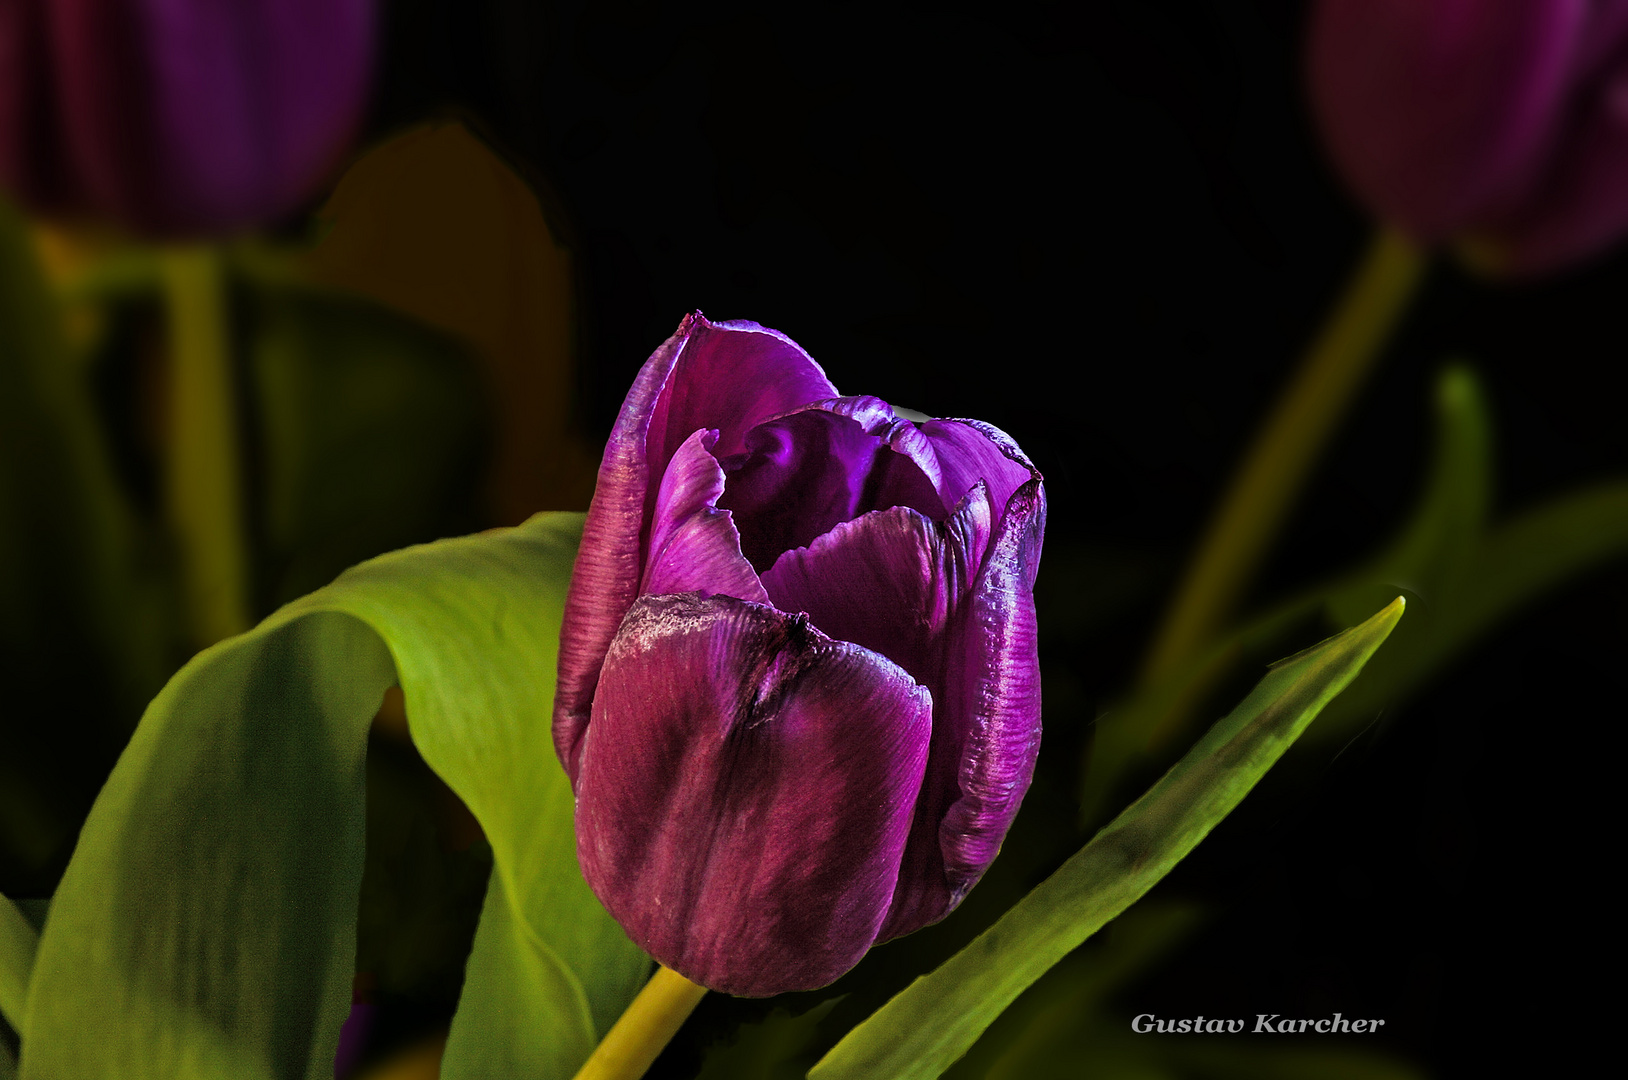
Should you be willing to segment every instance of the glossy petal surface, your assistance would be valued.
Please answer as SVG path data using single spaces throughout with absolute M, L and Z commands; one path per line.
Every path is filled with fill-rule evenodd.
M 766 418 L 836 393 L 816 363 L 785 336 L 750 323 L 712 323 L 698 313 L 686 316 L 675 333 L 644 363 L 623 405 L 605 451 L 568 600 L 562 639 L 554 728 L 556 744 L 568 774 L 576 778 L 579 748 L 603 660 L 619 623 L 639 593 L 660 484 L 669 462 L 698 430 L 717 431 L 716 454 L 738 453 L 748 430 Z
M 766 605 L 770 602 L 758 577 L 742 553 L 740 539 L 728 512 L 715 508 L 725 483 L 722 470 L 710 451 L 717 432 L 698 431 L 682 445 L 668 466 L 660 487 L 640 594 L 663 594 L 698 591 L 704 595 L 722 594 Z
M 553 735 L 578 799 L 579 854 L 586 879 L 632 937 L 664 963 L 706 987 L 762 996 L 827 984 L 874 944 L 945 917 L 993 860 L 1031 778 L 1041 728 L 1032 591 L 1045 515 L 1040 475 L 1011 438 L 979 420 L 906 420 L 877 397 L 839 397 L 807 355 L 782 336 L 751 324 L 713 324 L 692 314 L 641 370 L 608 444 L 567 607 Z
M 586 739 L 578 788 L 579 855 L 586 878 L 631 937 L 663 963 L 696 982 L 731 994 L 754 995 L 825 985 L 852 966 L 870 946 L 889 907 L 926 757 L 932 698 L 897 665 L 859 646 L 832 641 L 801 619 L 729 598 L 682 595 L 639 599 L 611 646 Z

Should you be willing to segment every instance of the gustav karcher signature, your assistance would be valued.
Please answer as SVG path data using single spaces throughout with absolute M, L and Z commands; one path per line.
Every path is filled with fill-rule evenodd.
M 1278 1014 L 1257 1014 L 1251 1032 L 1276 1033 L 1373 1033 L 1385 1024 L 1384 1019 L 1365 1019 L 1349 1020 L 1337 1011 L 1332 1018 L 1310 1019 L 1304 1018 L 1284 1019 Z M 1246 1030 L 1249 1022 L 1245 1019 L 1207 1018 L 1201 1015 L 1190 1019 L 1163 1019 L 1144 1012 L 1136 1016 L 1131 1023 L 1132 1030 L 1138 1033 L 1239 1033 Z

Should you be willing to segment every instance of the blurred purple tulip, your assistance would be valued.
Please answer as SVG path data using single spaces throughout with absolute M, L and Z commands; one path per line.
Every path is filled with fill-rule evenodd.
M 1319 0 L 1310 21 L 1309 68 L 1312 102 L 1335 162 L 1355 191 L 1376 215 L 1424 243 L 1467 238 L 1492 255 L 1496 265 L 1515 273 L 1539 273 L 1591 255 L 1628 230 L 1628 0 Z
M 177 235 L 224 232 L 265 223 L 298 207 L 337 163 L 359 123 L 369 90 L 374 24 L 373 0 L 3 0 L 0 4 L 0 181 L 14 196 L 40 212 L 101 217 L 146 234 Z
M 950 912 L 990 865 L 1029 785 L 1041 735 L 1033 592 L 1046 508 L 1041 476 L 1009 436 L 976 420 L 905 420 L 876 397 L 840 397 L 819 366 L 787 337 L 749 322 L 711 322 L 694 313 L 647 362 L 627 398 L 604 455 L 565 609 L 554 724 L 555 744 L 576 792 L 579 857 L 588 883 L 633 939 L 668 967 L 709 988 L 750 997 L 824 986 L 853 966 L 874 943 L 914 931 Z

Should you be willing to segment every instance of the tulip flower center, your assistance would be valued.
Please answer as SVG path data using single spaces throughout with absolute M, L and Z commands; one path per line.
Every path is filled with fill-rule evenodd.
M 746 451 L 720 460 L 727 480 L 718 507 L 731 511 L 741 539 L 742 552 L 760 574 L 768 570 L 782 553 L 807 545 L 839 525 L 870 512 L 900 506 L 912 509 L 935 521 L 945 521 L 949 513 L 932 480 L 919 463 L 901 426 L 916 430 L 909 421 L 895 421 L 883 434 L 872 434 L 854 417 L 813 407 L 758 425 L 745 437 Z

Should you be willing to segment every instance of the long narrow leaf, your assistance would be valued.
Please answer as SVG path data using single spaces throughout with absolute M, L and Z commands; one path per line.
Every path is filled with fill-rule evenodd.
M 1400 598 L 1368 621 L 1274 666 L 1241 705 L 1219 723 L 1158 783 L 995 924 L 937 970 L 915 982 L 847 1036 L 809 1073 L 811 1080 L 861 1079 L 924 1080 L 940 1075 L 1017 996 L 1059 960 L 1140 897 L 1196 845 L 1236 805 L 1324 707 L 1352 679 L 1393 629 L 1404 608 Z
M 559 620 L 580 524 L 579 515 L 541 515 L 518 528 L 413 548 L 365 563 L 244 634 L 201 653 L 155 699 L 87 821 L 41 937 L 22 1029 L 22 1077 L 120 1078 L 329 1078 L 350 991 L 363 841 L 363 759 L 367 726 L 387 686 L 400 681 L 413 737 L 425 759 L 470 807 L 493 845 L 495 871 L 442 1076 L 485 1076 L 498 1059 L 518 1077 L 569 1077 L 639 986 L 649 963 L 600 908 L 575 867 L 569 786 L 551 751 L 549 724 Z
M 17 906 L 8 898 L 0 895 L 0 1016 L 14 1028 L 20 1028 L 32 969 L 38 942 L 38 935 Z

